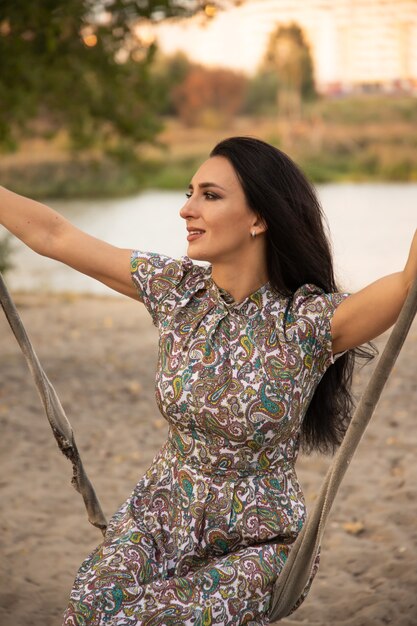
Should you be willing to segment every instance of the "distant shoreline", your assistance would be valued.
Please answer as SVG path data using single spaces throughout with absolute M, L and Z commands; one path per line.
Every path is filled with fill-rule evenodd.
M 417 98 L 368 96 L 337 99 L 323 99 L 305 106 L 303 117 L 295 120 L 287 120 L 270 115 L 259 117 L 237 117 L 226 127 L 187 127 L 174 118 L 165 118 L 163 130 L 153 143 L 138 146 L 137 161 L 127 158 L 118 161 L 107 157 L 98 151 L 78 153 L 69 150 L 65 132 L 54 140 L 35 139 L 22 141 L 18 152 L 3 155 L 0 160 L 0 179 L 3 185 L 19 193 L 35 198 L 77 199 L 123 197 L 148 189 L 174 190 L 186 188 L 193 173 L 207 157 L 212 147 L 224 137 L 234 135 L 253 135 L 269 142 L 288 153 L 301 167 L 313 183 L 352 182 L 417 182 L 417 142 L 415 138 L 415 121 L 417 113 Z

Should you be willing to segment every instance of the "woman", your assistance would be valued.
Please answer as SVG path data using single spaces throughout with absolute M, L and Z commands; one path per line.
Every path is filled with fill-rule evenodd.
M 119 249 L 81 232 L 50 208 L 1 189 L 0 222 L 37 252 L 60 261 L 145 304 L 160 332 L 156 393 L 159 408 L 170 425 L 168 440 L 130 496 L 111 520 L 103 543 L 88 557 L 79 570 L 64 619 L 64 625 L 221 625 L 267 624 L 271 591 L 305 518 L 304 500 L 294 469 L 300 443 L 307 449 L 334 450 L 344 433 L 351 404 L 349 390 L 355 347 L 372 339 L 394 324 L 417 271 L 417 239 L 416 235 L 404 271 L 387 276 L 352 295 L 338 293 L 318 201 L 309 183 L 287 155 L 257 139 L 237 137 L 219 143 L 193 177 L 181 214 L 188 231 L 188 256 L 178 261 L 156 254 Z M 310 581 L 298 604 L 304 599 L 317 568 L 318 557 Z M 210 262 L 209 268 L 194 264 L 191 259 Z

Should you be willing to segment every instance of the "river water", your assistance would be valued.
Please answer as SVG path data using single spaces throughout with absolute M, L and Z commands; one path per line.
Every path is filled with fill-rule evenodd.
M 401 269 L 407 257 L 407 252 L 414 230 L 417 226 L 417 184 L 334 184 L 317 186 L 317 190 L 329 223 L 337 276 L 342 288 L 350 291 L 354 291 L 381 276 Z M 97 237 L 119 246 L 160 252 L 176 257 L 186 253 L 185 223 L 177 214 L 185 200 L 184 192 L 149 191 L 130 198 L 103 200 L 73 201 L 51 201 L 46 203 L 59 211 L 79 227 Z M 53 261 L 37 255 L 15 240 L 13 260 L 15 267 L 6 277 L 11 290 L 69 291 L 111 295 L 111 290 L 97 282 Z

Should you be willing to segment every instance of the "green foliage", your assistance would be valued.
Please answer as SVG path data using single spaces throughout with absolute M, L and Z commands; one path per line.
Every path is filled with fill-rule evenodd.
M 417 180 L 417 167 L 410 158 L 403 158 L 403 159 L 393 162 L 384 163 L 381 168 L 381 178 L 387 181 L 401 181 L 405 182 Z
M 194 65 L 184 53 L 178 53 L 167 57 L 157 53 L 153 69 L 153 75 L 154 87 L 156 95 L 156 105 L 159 113 L 163 115 L 172 115 L 176 113 L 175 107 L 172 97 L 172 93 L 176 86 L 182 84 Z
M 0 273 L 5 273 L 13 267 L 11 262 L 12 246 L 11 239 L 10 235 L 6 234 L 6 235 L 0 238 Z
M 377 94 L 367 95 L 353 96 L 336 99 L 320 99 L 311 105 L 311 114 L 320 116 L 325 123 L 341 124 L 354 126 L 368 124 L 382 123 L 391 124 L 397 122 L 411 122 L 417 119 L 417 98 L 398 96 L 386 96 Z M 404 137 L 405 140 L 410 140 L 410 137 Z M 411 137 L 415 138 L 415 134 Z
M 161 126 L 157 116 L 158 91 L 151 78 L 150 70 L 155 54 L 155 45 L 142 27 L 152 21 L 175 15 L 190 15 L 201 6 L 199 2 L 186 0 L 108 0 L 102 3 L 92 0 L 3 0 L 0 4 L 0 143 L 3 149 L 9 150 L 15 148 L 22 137 L 36 134 L 50 137 L 62 128 L 67 129 L 75 148 L 97 147 L 101 149 L 124 153 L 131 151 L 138 142 L 151 140 Z
M 2 183 L 7 187 L 22 195 L 29 196 L 34 199 L 57 198 L 83 198 L 116 197 L 136 193 L 144 184 L 145 179 L 140 164 L 130 157 L 128 161 L 104 157 L 99 159 L 83 158 L 71 159 L 63 161 L 48 161 L 19 166 L 10 167 L 0 174 Z
M 386 159 L 383 154 L 379 154 L 375 149 L 369 149 L 363 153 L 360 149 L 345 150 L 335 149 L 325 149 L 318 154 L 306 151 L 297 161 L 310 179 L 317 183 L 353 181 L 359 182 L 370 181 L 410 182 L 417 180 L 417 160 L 412 158 L 393 154 L 392 158 Z
M 205 153 L 200 156 L 193 156 L 174 159 L 168 159 L 157 160 L 150 162 L 144 164 L 145 178 L 145 186 L 148 188 L 170 190 L 174 189 L 183 190 L 187 189 L 192 175 L 207 157 Z
M 279 83 L 277 72 L 269 70 L 270 71 L 260 71 L 249 81 L 244 108 L 244 112 L 250 115 L 266 115 L 271 114 L 276 110 L 277 102 L 277 94 Z
M 87 158 L 57 162 L 41 162 L 26 166 L 10 167 L 1 172 L 2 183 L 16 192 L 36 199 L 55 198 L 81 198 L 120 197 L 134 194 L 146 188 L 171 189 L 186 189 L 192 174 L 205 159 L 207 155 L 192 156 L 173 158 L 165 154 L 159 158 L 121 161 L 108 158 L 94 159 Z M 0 240 L 0 260 L 8 258 L 11 249 L 8 242 Z

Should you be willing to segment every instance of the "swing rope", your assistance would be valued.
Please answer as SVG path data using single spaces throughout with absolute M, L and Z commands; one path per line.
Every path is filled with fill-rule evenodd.
M 312 512 L 308 517 L 290 552 L 286 562 L 275 584 L 272 596 L 269 617 L 271 623 L 287 616 L 300 597 L 309 580 L 316 554 L 321 543 L 327 519 L 339 487 L 356 449 L 370 420 L 383 389 L 405 340 L 417 310 L 417 279 L 412 286 L 383 352 L 355 411 L 342 443 L 327 473 Z
M 51 427 L 56 440 L 61 451 L 72 463 L 73 474 L 71 482 L 75 489 L 82 495 L 90 523 L 99 528 L 104 535 L 107 523 L 92 485 L 84 469 L 75 441 L 71 425 L 68 420 L 55 390 L 44 371 L 32 346 L 19 315 L 0 273 L 0 301 L 7 319 L 27 362 L 45 409 Z
M 271 601 L 269 620 L 273 622 L 286 617 L 297 602 L 309 580 L 315 558 L 321 542 L 327 519 L 340 484 L 369 421 L 407 335 L 417 310 L 417 280 L 415 280 L 372 376 L 358 405 L 342 443 L 328 471 L 312 512 L 308 517 L 290 552 L 286 562 L 275 584 Z M 27 335 L 18 313 L 0 273 L 0 301 L 7 319 L 24 355 L 34 379 L 54 435 L 61 451 L 72 462 L 73 470 L 72 484 L 82 495 L 90 522 L 104 533 L 107 523 L 96 495 L 84 469 L 75 441 L 72 429 L 54 388 L 47 377 L 39 361 Z

